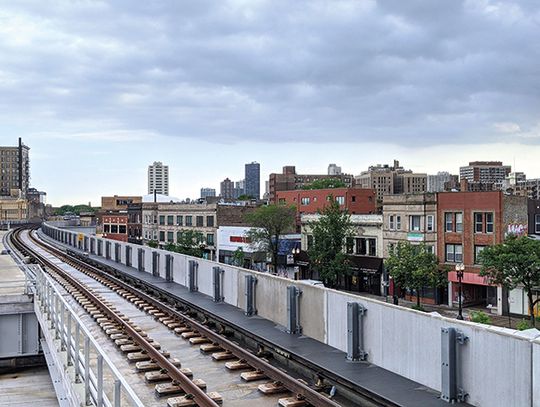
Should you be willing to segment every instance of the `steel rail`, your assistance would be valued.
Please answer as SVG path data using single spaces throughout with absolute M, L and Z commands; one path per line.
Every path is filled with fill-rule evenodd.
M 201 407 L 219 407 L 219 405 L 194 383 L 163 355 L 141 336 L 133 327 L 123 320 L 109 307 L 105 304 L 81 283 L 76 280 L 55 264 L 25 244 L 17 234 L 16 238 L 34 258 L 44 266 L 53 270 L 83 293 L 86 297 L 126 331 L 129 336 L 163 369 L 165 369 L 172 380 L 178 383 L 187 394 L 191 394 L 197 405 Z M 30 238 L 35 242 L 35 238 L 29 234 Z
M 340 407 L 340 405 L 327 397 L 311 388 L 300 381 L 292 377 L 236 344 L 197 321 L 187 316 L 182 314 L 173 308 L 152 297 L 138 289 L 105 272 L 74 257 L 67 254 L 61 250 L 32 236 L 30 237 L 35 243 L 52 251 L 63 257 L 68 259 L 87 269 L 103 278 L 109 279 L 109 281 L 119 285 L 125 290 L 130 292 L 165 313 L 172 318 L 180 319 L 192 328 L 216 343 L 225 350 L 229 351 L 239 358 L 244 360 L 254 368 L 264 372 L 269 378 L 282 384 L 289 390 L 314 406 L 329 407 Z

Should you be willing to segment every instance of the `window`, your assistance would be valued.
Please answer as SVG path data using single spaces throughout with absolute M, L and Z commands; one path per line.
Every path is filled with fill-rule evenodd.
M 309 205 L 310 203 L 310 198 L 308 197 L 302 197 L 301 200 L 301 205 Z
M 165 233 L 164 231 L 160 231 L 159 234 L 159 241 L 163 242 L 164 240 L 165 242 Z
M 345 204 L 345 200 L 344 196 L 338 196 L 335 198 L 336 202 L 340 205 L 344 205 Z
M 366 240 L 368 241 L 368 246 L 369 247 L 368 251 L 368 255 L 371 256 L 376 256 L 376 239 L 374 238 L 370 238 Z
M 119 225 L 119 233 L 124 234 L 126 234 L 127 230 L 126 229 L 126 225 Z
M 540 214 L 536 214 L 535 217 L 535 233 L 540 233 Z
M 401 230 L 401 217 L 402 216 L 398 215 L 396 217 L 396 230 Z
M 286 202 L 285 198 L 279 198 L 278 201 L 279 204 L 285 204 Z
M 167 218 L 167 225 L 173 225 L 174 223 L 174 216 L 172 215 L 168 215 Z
M 351 198 L 352 203 L 353 202 L 356 202 L 356 196 L 353 195 Z
M 486 246 L 479 246 L 475 245 L 475 249 L 474 262 L 476 264 L 481 264 L 481 262 L 479 258 L 479 255 L 481 252 L 485 247 Z
M 347 254 L 351 254 L 353 253 L 354 245 L 354 239 L 350 237 L 347 237 L 346 240 L 346 252 Z
M 455 231 L 461 233 L 463 230 L 463 214 L 460 212 L 456 213 L 455 214 L 455 227 L 456 227 Z
M 434 246 L 432 245 L 426 245 L 425 248 L 426 252 L 432 254 L 434 254 Z
M 170 231 L 168 231 L 167 234 L 167 241 L 169 242 L 173 242 L 174 240 L 174 232 Z
M 118 233 L 118 225 L 111 225 L 111 233 Z
M 426 218 L 426 230 L 429 232 L 433 232 L 434 230 L 434 216 L 432 215 L 427 215 Z
M 186 217 L 185 215 L 185 225 L 188 226 L 192 226 L 192 217 L 191 215 L 187 215 Z
M 486 229 L 486 233 L 493 233 L 494 229 L 494 217 L 493 213 L 485 213 Z
M 214 216 L 207 216 L 207 227 L 214 227 Z
M 411 215 L 409 218 L 409 230 L 412 231 L 420 231 L 420 226 L 421 216 L 419 215 Z
M 308 249 L 312 248 L 313 244 L 313 235 L 307 235 L 307 249 L 310 250 Z
M 463 261 L 463 256 L 462 245 L 456 244 L 446 244 L 446 262 L 459 263 Z
M 206 239 L 207 245 L 212 246 L 214 245 L 214 234 L 207 234 Z
M 356 245 L 356 249 L 355 254 L 360 255 L 366 255 L 366 239 L 364 238 L 357 238 L 355 239 Z
M 196 226 L 199 227 L 203 227 L 204 225 L 204 217 L 202 216 L 196 216 Z
M 109 233 L 110 231 L 110 226 L 109 224 L 105 224 L 104 227 L 104 233 Z
M 390 215 L 389 218 L 389 229 L 391 230 L 395 230 L 395 217 L 394 215 Z
M 178 231 L 177 234 L 177 242 L 180 242 L 182 238 L 182 233 L 183 233 L 182 231 Z
M 159 218 L 159 223 L 160 225 L 164 225 L 165 223 L 165 217 L 164 215 L 160 215 Z
M 483 231 L 483 214 L 481 213 L 474 213 L 474 227 L 475 233 L 482 233 Z
M 176 221 L 178 226 L 182 226 L 183 224 L 183 216 L 181 215 L 177 215 L 176 217 Z
M 448 232 L 453 232 L 453 214 L 451 213 L 445 213 L 445 231 Z

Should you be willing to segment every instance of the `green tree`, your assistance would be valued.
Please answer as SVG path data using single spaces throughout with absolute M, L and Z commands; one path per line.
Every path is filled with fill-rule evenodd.
M 253 196 L 245 194 L 241 194 L 243 195 L 238 196 L 237 200 L 242 201 L 246 201 L 254 199 Z
M 74 205 L 64 205 L 58 208 L 56 208 L 54 214 L 57 215 L 62 216 L 68 213 L 78 215 L 82 212 L 89 212 L 93 213 L 97 211 L 99 208 L 91 207 L 87 205 L 83 204 L 72 206 Z
M 159 244 L 157 241 L 153 240 L 149 240 L 147 244 L 147 245 L 152 248 L 156 248 L 160 245 Z
M 487 247 L 483 249 L 479 256 L 482 267 L 480 275 L 488 278 L 492 284 L 501 285 L 509 290 L 522 286 L 527 295 L 530 318 L 532 326 L 535 326 L 534 308 L 540 299 L 533 300 L 533 288 L 540 286 L 540 241 L 524 236 L 522 237 L 510 236 L 505 239 L 504 243 Z
M 346 185 L 341 179 L 335 178 L 326 178 L 322 179 L 316 180 L 309 184 L 304 185 L 301 189 L 308 190 L 322 189 L 341 188 L 346 187 Z
M 350 216 L 346 211 L 341 211 L 339 204 L 332 198 L 326 206 L 319 212 L 320 216 L 317 221 L 309 222 L 308 226 L 313 237 L 313 243 L 308 250 L 308 254 L 312 264 L 313 269 L 318 272 L 319 276 L 327 286 L 334 286 L 339 277 L 348 273 L 350 269 L 348 257 L 344 252 L 344 249 L 347 239 L 353 235 L 353 228 L 351 223 Z
M 235 265 L 239 267 L 243 267 L 245 258 L 245 254 L 242 248 L 240 247 L 238 247 L 235 251 L 232 256 L 233 265 Z
M 423 287 L 440 287 L 447 283 L 447 274 L 446 270 L 439 270 L 437 257 L 433 254 L 428 252 L 424 244 L 414 245 L 409 242 L 400 242 L 390 251 L 388 259 L 385 262 L 385 266 L 397 286 L 408 289 L 416 293 L 416 307 L 420 309 L 422 290 Z
M 196 257 L 203 257 L 204 249 L 206 243 L 204 237 L 204 235 L 200 232 L 195 231 L 187 229 L 185 230 L 181 230 L 178 236 L 178 240 L 175 245 L 175 251 L 179 253 Z
M 261 206 L 254 211 L 246 214 L 246 220 L 251 227 L 245 236 L 251 241 L 251 245 L 266 251 L 266 253 L 271 254 L 274 271 L 277 271 L 278 248 L 280 235 L 291 231 L 294 229 L 296 210 L 294 206 L 278 205 L 269 205 Z

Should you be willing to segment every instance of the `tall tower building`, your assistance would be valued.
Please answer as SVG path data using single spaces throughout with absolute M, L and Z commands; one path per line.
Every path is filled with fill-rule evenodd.
M 0 146 L 0 172 L 2 176 L 0 180 L 0 196 L 11 196 L 13 190 L 20 190 L 23 197 L 25 197 L 28 191 L 30 175 L 29 164 L 29 147 L 23 144 L 21 138 L 18 138 L 18 146 Z
M 221 182 L 220 187 L 220 196 L 225 199 L 232 199 L 234 196 L 234 182 L 232 181 L 228 178 L 225 179 L 225 180 Z
M 253 163 L 245 164 L 245 194 L 252 197 L 256 199 L 260 199 L 260 164 L 255 162 L 251 162 Z
M 153 164 L 148 166 L 148 194 L 153 194 L 155 190 L 156 194 L 169 195 L 169 168 L 161 162 L 154 162 Z

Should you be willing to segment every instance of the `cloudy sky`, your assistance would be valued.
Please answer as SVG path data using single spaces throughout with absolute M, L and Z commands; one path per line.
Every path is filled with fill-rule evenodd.
M 500 159 L 533 177 L 540 177 L 540 8 L 538 1 L 440 0 L 281 1 L 277 0 L 185 1 L 58 1 L 0 0 L 0 145 L 15 144 L 20 136 L 31 148 L 32 185 L 47 191 L 49 204 L 97 202 L 102 194 L 146 194 L 146 166 L 157 159 L 170 165 L 172 196 L 197 197 L 200 186 L 217 188 L 223 178 L 242 179 L 244 162 L 261 162 L 262 185 L 270 172 L 280 172 L 282 165 L 295 164 L 300 172 L 324 173 L 329 162 L 340 164 L 346 172 L 357 174 L 371 164 L 400 160 L 404 166 L 421 172 L 458 171 L 459 166 L 473 159 Z

